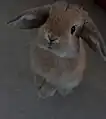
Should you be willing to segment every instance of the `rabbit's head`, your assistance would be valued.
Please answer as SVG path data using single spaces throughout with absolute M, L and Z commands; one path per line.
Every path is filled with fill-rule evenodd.
M 58 56 L 63 57 L 72 58 L 78 56 L 78 55 L 80 51 L 80 47 L 79 38 L 82 38 L 89 46 L 91 48 L 95 51 L 99 51 L 102 57 L 106 60 L 106 50 L 104 41 L 100 33 L 90 17 L 89 17 L 87 12 L 81 8 L 79 7 L 70 7 L 72 6 L 67 3 L 62 1 L 58 1 L 60 2 L 55 2 L 55 3 L 51 5 L 47 5 L 35 8 L 25 11 L 18 16 L 12 20 L 7 23 L 16 26 L 21 29 L 31 29 L 38 28 L 40 31 L 38 44 L 36 44 L 40 47 L 50 51 Z

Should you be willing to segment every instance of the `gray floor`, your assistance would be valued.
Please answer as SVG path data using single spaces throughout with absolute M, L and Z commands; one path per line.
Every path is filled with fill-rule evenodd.
M 41 2 L 41 0 L 38 1 L 34 0 L 12 0 L 6 1 L 8 0 L 0 1 L 0 57 L 0 119 L 79 119 L 77 118 L 84 119 L 106 119 L 106 64 L 98 54 L 93 52 L 87 47 L 88 57 L 87 68 L 85 74 L 84 80 L 76 91 L 70 96 L 66 98 L 62 98 L 58 95 L 54 97 L 43 100 L 37 100 L 36 93 L 34 87 L 32 83 L 32 77 L 29 66 L 29 50 L 26 46 L 27 42 L 35 36 L 34 32 L 28 32 L 22 31 L 8 27 L 5 22 L 9 20 L 14 16 L 21 12 L 23 10 L 40 5 L 53 2 L 48 0 Z M 88 2 L 83 0 L 84 4 L 87 8 L 89 10 L 90 14 L 100 30 L 105 40 L 106 36 L 106 13 L 98 7 L 92 5 Z M 70 3 L 81 3 L 80 0 L 70 0 Z

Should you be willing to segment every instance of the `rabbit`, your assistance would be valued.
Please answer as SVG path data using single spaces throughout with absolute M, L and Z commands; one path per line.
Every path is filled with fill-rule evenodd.
M 62 96 L 66 96 L 72 93 L 73 89 L 79 85 L 83 78 L 84 72 L 86 68 L 86 51 L 84 45 L 84 44 L 88 44 L 88 45 L 94 52 L 99 51 L 100 54 L 104 61 L 106 61 L 106 48 L 104 40 L 101 35 L 98 29 L 88 14 L 89 13 L 85 10 L 84 10 L 82 6 L 75 4 L 70 4 L 65 1 L 57 1 L 52 4 L 50 4 L 30 9 L 25 11 L 19 15 L 8 22 L 6 23 L 8 24 L 16 27 L 20 29 L 27 30 L 37 29 L 38 33 L 36 38 L 30 44 L 30 60 L 31 68 L 34 74 L 37 91 L 38 96 L 42 98 L 46 98 L 52 96 L 53 96 L 57 93 L 58 93 Z

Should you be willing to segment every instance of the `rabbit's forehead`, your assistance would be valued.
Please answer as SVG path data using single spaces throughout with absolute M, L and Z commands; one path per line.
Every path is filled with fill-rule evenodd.
M 60 36 L 66 32 L 68 30 L 75 24 L 81 20 L 80 15 L 77 11 L 73 10 L 66 10 L 68 11 L 60 10 L 55 10 L 57 11 L 53 11 L 51 12 L 49 17 L 46 23 L 45 28 L 49 31 L 50 31 L 54 34 L 58 36 Z

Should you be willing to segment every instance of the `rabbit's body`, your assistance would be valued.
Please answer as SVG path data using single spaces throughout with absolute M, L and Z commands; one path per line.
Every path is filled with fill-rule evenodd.
M 86 56 L 84 47 L 82 39 L 80 39 L 80 45 L 81 45 L 79 54 L 74 58 L 62 58 L 58 56 L 55 55 L 47 50 L 42 49 L 44 48 L 38 48 L 40 47 L 36 46 L 36 42 L 31 44 L 31 66 L 34 72 L 39 75 L 46 79 L 47 81 L 48 82 L 52 84 L 56 87 L 57 87 L 57 90 L 62 90 L 62 89 L 69 93 L 74 87 L 78 86 L 83 77 L 83 75 L 86 63 Z

